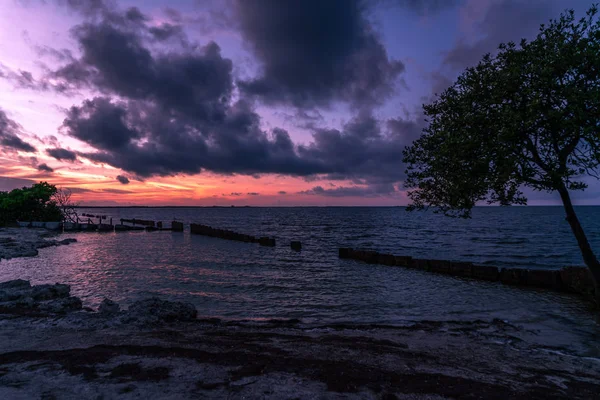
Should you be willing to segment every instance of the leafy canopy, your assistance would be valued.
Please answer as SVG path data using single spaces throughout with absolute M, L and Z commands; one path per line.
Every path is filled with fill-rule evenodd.
M 40 182 L 30 187 L 24 187 L 21 189 L 15 189 L 9 192 L 0 192 L 0 225 L 11 224 L 17 221 L 62 221 L 63 217 L 61 211 L 53 197 L 57 192 L 57 188 L 53 185 L 44 182 Z
M 527 186 L 539 191 L 582 190 L 586 188 L 583 177 L 590 176 L 597 178 L 600 161 L 600 22 L 598 18 L 598 5 L 593 5 L 583 18 L 577 21 L 572 10 L 566 12 L 547 26 L 542 25 L 534 41 L 522 40 L 519 46 L 512 42 L 500 45 L 497 56 L 486 55 L 477 66 L 468 69 L 432 103 L 423 107 L 429 123 L 421 138 L 404 151 L 404 161 L 408 164 L 406 184 L 412 203 L 411 209 L 433 208 L 450 216 L 469 217 L 471 208 L 482 201 L 504 205 L 525 204 L 527 200 L 519 188 Z

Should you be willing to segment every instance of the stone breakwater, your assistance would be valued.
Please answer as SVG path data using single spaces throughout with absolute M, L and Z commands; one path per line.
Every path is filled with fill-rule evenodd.
M 494 266 L 478 265 L 472 263 L 430 259 L 416 259 L 409 256 L 400 256 L 379 253 L 375 251 L 359 250 L 348 248 L 339 248 L 339 258 L 356 260 L 370 264 L 377 264 L 389 266 L 397 266 L 417 269 L 459 277 L 498 282 L 509 285 L 540 288 L 575 293 L 588 297 L 593 297 L 595 289 L 592 276 L 589 270 L 584 267 L 566 267 L 559 270 L 508 268 L 500 269 Z
M 266 237 L 256 237 L 249 235 L 238 233 L 230 230 L 214 228 L 206 225 L 192 223 L 190 226 L 190 233 L 229 240 L 246 242 L 249 243 L 258 243 L 262 246 L 274 247 L 276 244 L 274 238 Z

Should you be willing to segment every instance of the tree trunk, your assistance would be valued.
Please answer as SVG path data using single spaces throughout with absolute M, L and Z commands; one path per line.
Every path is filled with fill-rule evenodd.
M 583 229 L 576 214 L 567 188 L 563 185 L 558 188 L 566 213 L 566 218 L 578 243 L 582 255 L 585 263 L 591 272 L 594 281 L 596 302 L 599 308 L 600 306 L 600 264 L 593 251 L 590 245 Z

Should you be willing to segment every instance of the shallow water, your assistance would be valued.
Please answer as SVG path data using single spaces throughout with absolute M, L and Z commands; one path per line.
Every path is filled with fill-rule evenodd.
M 501 266 L 517 266 L 533 268 L 552 268 L 583 264 L 576 245 L 560 207 L 530 207 L 526 208 L 477 208 L 471 220 L 451 219 L 429 213 L 407 213 L 401 208 L 209 208 L 187 209 L 160 208 L 126 209 L 89 209 L 82 212 L 118 218 L 136 218 L 169 221 L 174 218 L 187 222 L 196 222 L 249 234 L 276 236 L 278 246 L 273 248 L 182 233 L 160 232 L 89 233 L 64 234 L 78 239 L 77 244 L 41 250 L 39 257 L 0 261 L 0 281 L 19 278 L 38 283 L 59 282 L 71 284 L 73 293 L 94 308 L 106 297 L 125 304 L 152 294 L 192 302 L 203 316 L 237 319 L 297 318 L 307 322 L 346 322 L 391 324 L 414 320 L 467 320 L 500 318 L 536 330 L 560 333 L 563 339 L 570 333 L 600 334 L 588 305 L 575 296 L 509 287 L 496 283 L 478 282 L 396 267 L 376 266 L 337 258 L 337 249 L 342 246 L 369 248 L 401 255 L 471 261 Z M 593 247 L 600 250 L 600 207 L 583 207 L 578 210 Z M 303 250 L 297 253 L 289 248 L 289 240 L 302 240 Z

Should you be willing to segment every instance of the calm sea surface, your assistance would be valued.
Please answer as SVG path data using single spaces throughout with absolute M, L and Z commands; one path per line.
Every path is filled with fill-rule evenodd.
M 175 219 L 188 223 L 196 222 L 258 236 L 276 236 L 278 246 L 273 248 L 182 233 L 160 232 L 88 233 L 64 234 L 78 239 L 77 244 L 41 250 L 38 257 L 0 261 L 0 281 L 19 278 L 37 283 L 60 282 L 71 284 L 73 293 L 94 308 L 105 296 L 126 305 L 139 298 L 154 294 L 173 299 L 193 302 L 201 315 L 233 319 L 297 318 L 309 323 L 347 322 L 392 324 L 412 320 L 466 320 L 498 318 L 541 328 L 581 330 L 600 335 L 588 306 L 574 296 L 508 287 L 500 284 L 466 280 L 395 267 L 375 266 L 337 258 L 337 247 L 369 248 L 399 255 L 469 261 L 491 265 L 536 268 L 559 268 L 566 265 L 582 265 L 580 254 L 561 207 L 531 207 L 509 208 L 475 208 L 472 220 L 453 219 L 430 213 L 408 213 L 402 208 L 194 208 L 84 209 L 80 212 L 119 218 L 137 218 L 168 222 Z M 600 253 L 600 207 L 581 207 L 577 210 L 594 249 Z M 290 240 L 301 240 L 302 252 L 291 251 Z

